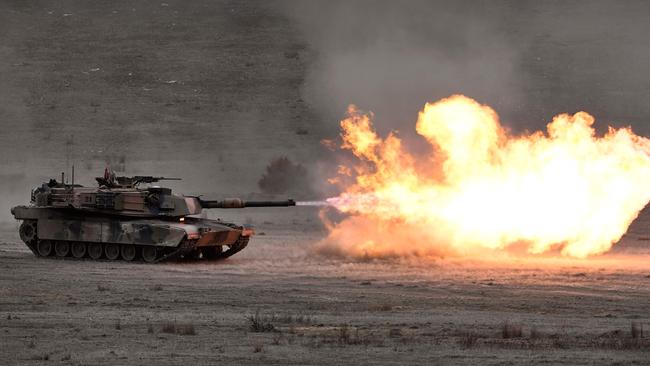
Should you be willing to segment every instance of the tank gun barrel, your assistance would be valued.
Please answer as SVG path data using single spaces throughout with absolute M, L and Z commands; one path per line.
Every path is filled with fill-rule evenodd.
M 219 208 L 224 209 L 235 208 L 258 207 L 283 207 L 294 206 L 296 205 L 295 201 L 291 199 L 279 201 L 246 201 L 236 198 L 231 198 L 223 200 L 200 200 L 201 206 L 204 208 Z
M 277 201 L 245 201 L 245 207 L 284 207 L 295 206 L 296 204 L 294 200 L 292 199 L 287 199 L 289 200 Z

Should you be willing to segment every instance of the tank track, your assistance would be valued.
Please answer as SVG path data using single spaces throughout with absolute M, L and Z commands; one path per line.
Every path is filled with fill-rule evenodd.
M 194 242 L 186 239 L 177 247 L 167 247 L 127 244 L 79 242 L 73 241 L 65 241 L 43 240 L 38 238 L 36 222 L 32 220 L 25 220 L 21 225 L 19 232 L 22 240 L 37 257 L 49 257 L 65 259 L 92 260 L 100 260 L 134 262 L 156 263 L 167 260 L 182 259 L 202 259 L 212 261 L 216 261 L 225 259 L 244 249 L 248 244 L 250 237 L 241 236 L 234 244 L 229 245 L 203 248 L 203 255 L 194 246 Z M 213 250 L 212 255 L 206 256 L 208 248 Z M 91 254 L 91 246 L 95 252 Z M 223 247 L 228 247 L 224 251 Z M 96 248 L 100 248 L 98 253 Z

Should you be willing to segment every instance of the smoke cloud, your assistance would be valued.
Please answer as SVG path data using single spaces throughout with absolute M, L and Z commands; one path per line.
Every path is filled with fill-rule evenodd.
M 309 70 L 303 89 L 305 97 L 327 121 L 337 121 L 350 102 L 375 113 L 379 130 L 396 129 L 410 123 L 424 102 L 462 91 L 504 109 L 511 109 L 521 102 L 516 78 L 517 54 L 497 26 L 506 15 L 493 14 L 489 19 L 482 15 L 491 8 L 484 4 L 477 4 L 473 10 L 450 2 L 409 2 L 405 4 L 393 2 L 361 1 L 362 2 L 293 3 L 292 15 L 296 18 L 301 29 L 316 52 L 316 59 Z
M 375 113 L 375 121 L 380 133 L 390 129 L 405 130 L 423 104 L 455 93 L 462 93 L 494 107 L 508 127 L 517 132 L 542 129 L 553 115 L 563 112 L 589 111 L 600 120 L 617 126 L 630 125 L 641 134 L 650 134 L 650 127 L 645 122 L 650 114 L 650 107 L 646 102 L 650 79 L 650 52 L 647 47 L 647 35 L 650 31 L 650 6 L 646 2 L 570 1 L 410 1 L 405 3 L 388 1 L 329 1 L 325 2 L 285 2 L 286 13 L 294 20 L 316 54 L 303 86 L 304 97 L 331 126 L 330 131 L 335 135 L 338 122 L 350 103 Z

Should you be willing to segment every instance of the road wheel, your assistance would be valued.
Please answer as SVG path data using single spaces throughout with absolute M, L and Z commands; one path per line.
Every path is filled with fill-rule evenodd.
M 57 257 L 67 257 L 70 252 L 70 244 L 66 241 L 56 241 L 55 244 L 54 250 Z
M 74 258 L 82 258 L 85 256 L 87 249 L 86 244 L 82 242 L 74 242 L 71 247 L 71 251 Z
M 47 240 L 39 240 L 37 246 L 37 250 L 40 256 L 46 257 L 51 255 L 53 251 L 53 245 L 51 241 Z
M 215 246 L 207 247 L 203 248 L 203 257 L 209 260 L 214 260 L 220 258 L 223 251 L 223 249 L 221 245 L 217 245 L 219 246 Z
M 110 260 L 115 260 L 119 258 L 120 254 L 120 247 L 118 244 L 108 243 L 110 244 L 106 244 L 104 249 L 106 257 Z
M 135 245 L 130 245 L 126 244 L 128 245 L 122 245 L 120 250 L 122 259 L 126 261 L 131 261 L 135 259 L 136 255 L 136 249 Z
M 199 250 L 193 250 L 183 255 L 184 260 L 185 259 L 192 260 L 196 260 L 200 259 L 201 255 L 201 251 Z
M 87 251 L 88 249 L 88 254 L 92 259 L 96 260 L 101 258 L 103 253 L 102 243 L 90 243 L 88 246 Z
M 19 230 L 19 234 L 22 241 L 27 244 L 34 244 L 37 239 L 37 228 L 35 220 L 26 220 L 21 223 Z
M 142 257 L 144 261 L 148 263 L 152 263 L 156 261 L 158 255 L 158 251 L 156 247 L 154 246 L 143 246 L 142 249 Z

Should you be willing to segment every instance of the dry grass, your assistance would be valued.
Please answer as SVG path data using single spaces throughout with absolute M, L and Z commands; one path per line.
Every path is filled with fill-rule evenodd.
M 369 306 L 367 310 L 369 311 L 380 312 L 385 312 L 392 311 L 394 307 L 390 304 L 376 304 L 378 305 L 373 305 Z
M 323 346 L 328 346 L 349 347 L 347 346 L 383 347 L 386 334 L 384 330 L 376 331 L 369 329 L 364 330 L 359 328 L 346 325 L 332 328 L 328 327 L 314 334 L 314 333 L 306 337 L 304 333 L 298 333 L 298 337 L 304 337 L 301 345 L 312 348 L 319 348 Z M 291 345 L 296 341 L 293 335 L 287 338 L 287 344 Z
M 532 326 L 529 337 L 522 337 L 521 324 L 502 323 L 500 337 L 484 337 L 480 345 L 488 347 L 498 347 L 512 349 L 595 349 L 618 350 L 650 350 L 650 339 L 644 338 L 642 325 L 633 321 L 630 326 L 630 332 L 618 329 L 599 334 L 587 333 L 580 334 L 556 333 L 543 333 Z M 464 348 L 477 346 L 475 336 L 469 332 L 459 333 L 458 345 Z
M 148 324 L 147 331 L 147 333 L 152 334 L 154 333 L 154 329 L 152 325 L 150 324 Z
M 177 334 L 182 335 L 194 335 L 198 334 L 196 332 L 193 324 L 184 324 L 180 325 L 177 325 Z
M 530 334 L 530 338 L 533 339 L 539 339 L 544 337 L 544 334 L 537 329 L 537 328 L 533 326 L 531 329 Z
M 116 330 L 120 330 L 122 329 L 120 320 L 118 319 L 115 324 L 115 328 Z
M 272 345 L 280 345 L 283 338 L 282 334 L 278 334 L 273 337 Z
M 637 322 L 632 322 L 631 325 L 631 337 L 634 339 L 640 339 L 644 337 L 642 324 L 641 324 Z
M 508 322 L 506 322 L 502 324 L 501 331 L 501 335 L 503 339 L 518 338 L 522 337 L 522 326 L 519 324 L 512 323 Z
M 350 334 L 350 331 L 347 325 L 340 328 L 339 327 L 338 334 L 338 343 L 341 344 L 352 344 L 356 343 L 353 339 Z M 357 330 L 357 336 L 358 334 L 358 328 Z
M 643 342 L 640 338 L 635 338 L 631 335 L 629 336 L 624 332 L 620 330 L 614 330 L 616 331 L 607 332 L 600 335 L 594 339 L 589 339 L 589 345 L 597 348 L 619 350 L 627 350 L 644 348 L 648 348 L 648 344 Z
M 536 334 L 537 338 L 531 340 L 532 345 L 537 348 L 548 348 L 563 349 L 567 349 L 575 344 L 576 342 L 574 338 L 565 333 L 553 333 L 547 334 L 536 331 L 538 332 Z
M 259 310 L 253 315 L 247 317 L 249 324 L 249 331 L 258 333 L 262 332 L 272 332 L 276 330 L 275 326 L 272 322 L 276 320 L 275 316 L 261 315 Z
M 31 357 L 30 359 L 36 361 L 47 361 L 50 359 L 50 355 L 47 353 L 43 353 L 45 354 L 38 354 Z
M 270 318 L 270 321 L 276 321 L 280 323 L 287 324 L 313 324 L 314 320 L 311 315 L 301 314 L 288 314 L 284 315 L 276 316 L 275 315 Z
M 110 288 L 107 286 L 103 286 L 105 285 L 98 284 L 97 287 L 97 291 L 102 292 L 109 291 Z
M 475 347 L 477 345 L 478 337 L 479 339 L 478 334 L 472 331 L 464 331 L 466 332 L 461 332 L 460 336 L 457 341 L 459 346 L 466 349 Z
M 152 291 L 162 291 L 163 289 L 162 285 L 158 284 L 151 286 L 150 289 Z
M 391 338 L 398 338 L 403 336 L 401 329 L 397 328 L 393 328 L 389 330 L 388 336 Z
M 176 325 L 173 323 L 166 323 L 162 325 L 161 332 L 171 334 L 175 334 L 176 332 Z
M 161 332 L 170 334 L 187 335 L 197 335 L 194 325 L 189 323 L 187 324 L 179 324 L 170 322 L 162 325 Z
M 352 328 L 346 325 L 344 325 L 338 329 L 337 336 L 336 340 L 339 346 L 356 345 L 363 345 L 368 346 L 370 345 L 379 346 L 383 345 L 383 339 L 375 336 L 369 331 L 363 332 L 358 328 Z
M 294 324 L 313 324 L 314 320 L 311 315 L 300 314 L 270 315 L 262 315 L 258 309 L 254 315 L 247 316 L 250 331 L 256 333 L 271 332 L 278 331 L 278 330 L 275 324 L 290 324 L 292 329 Z
M 253 352 L 255 353 L 259 353 L 263 351 L 263 345 L 258 343 L 259 344 L 255 344 L 254 347 Z

